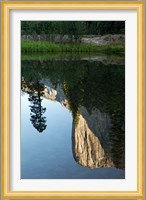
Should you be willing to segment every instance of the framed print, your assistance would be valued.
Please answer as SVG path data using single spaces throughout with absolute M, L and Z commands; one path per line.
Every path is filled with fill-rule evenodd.
M 2 198 L 26 199 L 39 198 L 53 199 L 60 198 L 144 198 L 144 2 L 127 2 L 87 2 L 67 2 L 15 2 L 2 2 L 2 107 Z

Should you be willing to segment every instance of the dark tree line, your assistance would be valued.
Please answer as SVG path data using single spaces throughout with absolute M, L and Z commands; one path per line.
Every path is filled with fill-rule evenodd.
M 124 34 L 125 30 L 125 22 L 123 21 L 22 21 L 21 24 L 21 34 L 23 35 L 32 34 L 52 34 L 69 35 L 73 36 L 72 35 L 76 38 L 77 38 L 83 35 L 96 35 L 115 34 Z

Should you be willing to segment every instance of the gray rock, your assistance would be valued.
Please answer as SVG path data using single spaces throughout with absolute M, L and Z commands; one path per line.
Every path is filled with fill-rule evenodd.
M 75 159 L 80 165 L 92 168 L 110 167 L 114 167 L 114 164 L 110 155 L 109 134 L 108 136 L 110 125 L 111 127 L 110 120 L 110 119 L 108 115 L 104 113 L 102 113 L 98 110 L 97 109 L 92 112 L 92 114 L 89 114 L 85 107 L 82 107 L 80 111 L 81 113 L 79 116 L 77 125 L 73 124 L 73 154 Z

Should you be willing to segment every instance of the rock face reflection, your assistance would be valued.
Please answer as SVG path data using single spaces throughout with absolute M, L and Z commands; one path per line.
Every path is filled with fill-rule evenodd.
M 109 117 L 106 113 L 102 114 L 99 110 L 95 109 L 90 116 L 86 109 L 87 108 L 82 107 L 81 109 L 81 113 L 79 116 L 78 122 L 77 126 L 73 125 L 73 154 L 75 159 L 80 165 L 92 168 L 107 167 L 113 167 L 114 165 L 110 155 L 107 154 L 108 151 L 110 154 L 110 149 L 108 132 L 111 125 Z
M 109 133 L 112 126 L 110 118 L 108 114 L 104 113 L 101 112 L 97 109 L 92 110 L 92 113 L 90 115 L 89 113 L 85 107 L 81 107 L 80 111 L 80 115 L 78 117 L 78 122 L 77 124 L 73 123 L 73 154 L 75 159 L 80 165 L 92 168 L 111 167 L 115 167 L 123 169 L 124 167 L 124 150 L 119 161 L 120 164 L 118 165 L 113 161 L 117 158 L 114 158 L 112 151 L 112 140 L 111 142 Z

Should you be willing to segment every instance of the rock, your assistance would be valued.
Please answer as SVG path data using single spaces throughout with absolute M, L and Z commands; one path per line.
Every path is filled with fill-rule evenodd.
M 57 87 L 55 90 L 52 84 L 49 79 L 44 79 L 39 82 L 42 83 L 45 85 L 45 88 L 43 96 L 48 99 L 53 100 L 60 102 L 63 106 L 67 107 L 68 102 L 63 92 L 61 84 L 59 84 L 58 82 Z
M 86 36 L 81 39 L 82 42 L 84 43 L 98 45 L 104 45 L 119 44 L 124 44 L 125 42 L 125 36 L 122 34 L 117 34 L 113 35 L 107 34 L 109 35 L 99 36 L 94 36 L 90 37 Z
M 55 100 L 56 99 L 57 91 L 52 88 L 51 88 L 47 86 L 45 86 L 45 88 L 43 92 L 43 96 L 46 98 L 51 100 Z
M 114 167 L 114 164 L 110 155 L 110 147 L 108 143 L 109 142 L 108 133 L 109 128 L 110 124 L 110 120 L 108 116 L 104 113 L 102 113 L 98 110 L 93 111 L 93 112 L 90 116 L 85 107 L 81 107 L 81 113 L 79 117 L 77 125 L 73 125 L 73 154 L 75 159 L 80 165 L 92 168 L 110 167 Z
M 77 124 L 73 123 L 72 140 L 73 144 L 72 146 L 74 158 L 80 165 L 92 168 L 111 167 L 115 167 L 120 169 L 124 169 L 125 167 L 125 147 L 123 141 L 120 142 L 122 143 L 117 143 L 116 138 L 114 138 L 113 132 L 111 138 L 111 134 L 112 128 L 113 125 L 109 115 L 100 111 L 101 110 L 95 109 L 93 109 L 90 114 L 85 107 L 81 107 L 80 109 L 80 113 L 78 117 Z M 119 142 L 120 136 L 117 136 Z

